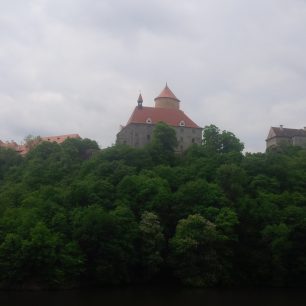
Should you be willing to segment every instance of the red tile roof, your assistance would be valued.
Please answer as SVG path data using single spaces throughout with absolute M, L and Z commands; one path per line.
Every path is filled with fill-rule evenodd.
M 41 137 L 42 141 L 44 141 L 60 143 L 64 142 L 66 139 L 73 138 L 82 138 L 77 134 L 66 134 L 68 135 L 51 136 L 45 137 Z
M 8 141 L 4 142 L 0 140 L 0 147 L 7 148 L 15 150 L 18 146 L 18 144 L 14 141 Z
M 28 151 L 25 145 L 20 145 L 18 144 L 14 141 L 10 141 L 4 142 L 0 140 L 0 147 L 8 149 L 11 149 L 16 151 L 21 154 L 25 154 Z
M 155 108 L 153 107 L 136 107 L 133 112 L 129 120 L 128 121 L 127 125 L 133 123 L 141 123 L 146 124 L 148 119 L 151 119 L 151 124 L 155 124 L 161 121 L 171 126 L 182 126 L 179 124 L 183 121 L 185 127 L 194 128 L 201 128 L 197 124 L 192 121 L 183 111 L 176 109 Z
M 165 88 L 163 90 L 154 100 L 161 98 L 168 98 L 176 100 L 176 101 L 180 102 L 180 101 L 174 94 L 170 89 L 167 84 L 166 84 Z
M 28 153 L 31 148 L 26 145 L 27 144 L 20 145 L 13 141 L 9 142 L 4 142 L 0 140 L 0 147 L 7 148 L 9 148 L 15 150 L 22 155 L 24 155 Z M 53 136 L 44 137 L 40 137 L 41 141 L 54 142 L 59 143 L 59 144 L 63 142 L 67 139 L 72 138 L 82 138 L 78 135 L 80 134 L 69 134 L 65 135 Z M 35 146 L 40 143 L 40 140 L 36 141 L 35 140 L 34 146 Z

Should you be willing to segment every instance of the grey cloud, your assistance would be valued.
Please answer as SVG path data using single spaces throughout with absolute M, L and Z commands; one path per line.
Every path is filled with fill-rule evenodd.
M 74 132 L 95 139 L 104 147 L 113 144 L 120 124 L 125 124 L 136 102 L 138 91 L 142 90 L 146 105 L 151 105 L 167 80 L 175 93 L 182 101 L 182 109 L 201 126 L 214 123 L 222 129 L 231 130 L 246 143 L 246 151 L 264 150 L 264 141 L 270 125 L 282 124 L 298 128 L 306 125 L 302 110 L 306 105 L 305 83 L 306 69 L 305 64 L 306 41 L 304 31 L 306 27 L 306 1 L 290 0 L 247 1 L 239 0 L 195 0 L 183 1 L 159 0 L 146 2 L 138 0 L 87 1 L 83 0 L 50 0 L 8 1 L 0 0 L 0 139 L 22 139 L 28 134 L 50 135 Z

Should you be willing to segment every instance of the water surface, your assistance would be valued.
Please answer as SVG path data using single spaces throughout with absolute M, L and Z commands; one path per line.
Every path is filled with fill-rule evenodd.
M 38 291 L 0 292 L 0 305 L 7 306 L 203 306 L 294 306 L 306 306 L 306 290 L 278 289 L 236 290 L 188 289 L 165 287 L 161 288 L 151 287 L 136 287 L 138 288 L 87 290 L 55 291 Z

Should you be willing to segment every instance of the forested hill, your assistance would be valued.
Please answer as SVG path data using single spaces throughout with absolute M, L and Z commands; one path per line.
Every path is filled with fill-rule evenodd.
M 68 139 L 62 145 L 44 142 L 33 149 L 23 158 L 11 150 L 0 149 L 0 286 L 16 288 L 64 288 L 76 286 L 101 286 L 106 285 L 173 282 L 196 286 L 306 286 L 306 150 L 295 147 L 282 147 L 266 153 L 242 154 L 243 145 L 232 133 L 219 130 L 215 125 L 204 128 L 204 141 L 202 146 L 193 146 L 182 156 L 175 155 L 174 150 L 177 144 L 174 130 L 163 124 L 158 124 L 154 131 L 152 143 L 143 149 L 136 149 L 125 146 L 114 146 L 100 151 L 95 141 L 88 140 Z

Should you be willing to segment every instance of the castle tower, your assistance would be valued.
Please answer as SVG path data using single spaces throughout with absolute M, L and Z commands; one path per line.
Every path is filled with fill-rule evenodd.
M 154 99 L 155 103 L 155 108 L 159 108 L 176 109 L 180 109 L 180 100 L 175 96 L 166 83 L 166 85 L 165 87 L 159 95 Z

